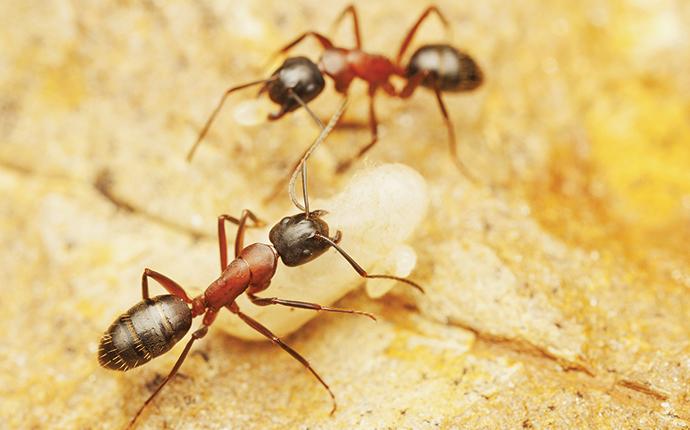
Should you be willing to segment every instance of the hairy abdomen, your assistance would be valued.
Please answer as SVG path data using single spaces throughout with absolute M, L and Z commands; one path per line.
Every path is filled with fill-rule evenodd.
M 192 316 L 191 311 L 187 304 L 179 298 L 171 295 L 162 295 L 140 302 L 118 318 L 108 329 L 101 339 L 99 347 L 99 364 L 105 368 L 123 371 L 139 366 L 168 351 L 186 334 L 191 325 Z

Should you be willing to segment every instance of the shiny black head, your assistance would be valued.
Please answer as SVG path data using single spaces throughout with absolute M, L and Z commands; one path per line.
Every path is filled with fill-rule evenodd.
M 451 46 L 438 44 L 440 45 L 425 45 L 418 49 L 411 58 L 406 70 L 406 75 L 408 79 L 420 73 L 428 72 L 427 76 L 422 80 L 421 85 L 428 88 L 435 89 L 445 92 L 457 92 L 473 90 L 483 83 L 483 74 L 477 63 L 468 55 L 459 51 Z
M 271 119 L 276 119 L 288 112 L 292 112 L 301 106 L 299 102 L 292 97 L 289 90 L 292 90 L 303 102 L 307 103 L 315 98 L 321 93 L 325 86 L 325 82 L 321 72 L 315 63 L 305 57 L 295 57 L 286 59 L 283 64 L 271 75 L 276 79 L 268 82 L 262 91 L 267 91 L 271 100 L 281 106 L 281 111 L 277 114 L 271 115 Z
M 302 213 L 284 218 L 272 228 L 269 234 L 269 238 L 279 255 L 285 265 L 292 267 L 301 265 L 310 261 L 318 257 L 328 250 L 330 245 L 325 241 L 315 236 L 318 233 L 327 237 L 329 233 L 329 228 L 327 223 L 319 217 L 326 213 L 323 211 L 313 211 L 308 218 Z

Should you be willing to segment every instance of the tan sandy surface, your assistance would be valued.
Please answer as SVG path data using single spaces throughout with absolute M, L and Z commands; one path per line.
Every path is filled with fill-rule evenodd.
M 178 376 L 141 418 L 141 429 L 596 429 L 678 429 L 690 427 L 690 48 L 690 3 L 683 1 L 613 0 L 439 2 L 454 27 L 453 43 L 474 54 L 486 73 L 486 84 L 474 93 L 446 97 L 468 166 L 484 182 L 478 187 L 461 178 L 448 158 L 445 130 L 432 95 L 422 90 L 407 102 L 380 96 L 381 142 L 362 165 L 394 160 L 414 167 L 428 180 L 432 196 L 430 215 L 414 240 L 419 262 L 412 276 L 426 286 L 426 296 L 410 294 L 401 286 L 377 302 L 356 291 L 338 303 L 379 314 L 379 323 L 337 315 L 320 315 L 287 340 L 314 363 L 339 397 L 339 412 L 330 418 L 327 394 L 292 358 L 270 344 L 243 342 L 215 329 L 194 349 Z M 183 156 L 224 87 L 270 74 L 265 62 L 276 48 L 308 28 L 326 31 L 345 2 L 44 1 L 0 2 L 0 278 L 2 282 L 0 329 L 0 427 L 11 429 L 105 429 L 122 427 L 171 367 L 180 348 L 135 371 L 120 375 L 100 368 L 95 357 L 99 336 L 116 316 L 138 300 L 141 269 L 152 266 L 185 285 L 202 286 L 216 276 L 215 216 L 251 207 L 270 221 L 289 207 L 286 197 L 267 207 L 260 202 L 316 132 L 303 110 L 274 124 L 252 119 L 274 106 L 253 100 L 250 92 L 231 101 L 191 166 Z M 334 165 L 368 140 L 365 90 L 356 84 L 346 122 L 313 161 L 313 195 L 328 196 L 347 180 L 333 174 Z M 391 55 L 426 2 L 358 2 L 365 48 Z M 338 100 L 330 87 L 312 106 L 324 119 L 334 110 Z M 442 41 L 443 33 L 432 19 L 417 41 Z M 333 34 L 342 45 L 352 43 L 349 24 Z M 319 48 L 310 42 L 299 51 L 317 60 Z

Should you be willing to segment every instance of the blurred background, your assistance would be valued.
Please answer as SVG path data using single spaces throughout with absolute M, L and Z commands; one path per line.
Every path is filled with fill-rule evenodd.
M 412 276 L 426 287 L 426 296 L 409 295 L 400 287 L 378 301 L 354 291 L 337 304 L 380 314 L 379 323 L 322 314 L 286 340 L 318 368 L 339 399 L 339 412 L 330 418 L 327 393 L 291 357 L 269 344 L 240 341 L 216 329 L 196 346 L 182 370 L 142 416 L 139 428 L 226 429 L 687 428 L 690 424 L 690 83 L 690 2 L 668 0 L 436 2 L 451 23 L 450 37 L 434 17 L 424 24 L 412 45 L 447 42 L 475 57 L 487 79 L 476 91 L 445 97 L 464 161 L 481 183 L 468 183 L 449 159 L 444 125 L 432 92 L 421 89 L 410 100 L 377 97 L 380 142 L 353 170 L 386 162 L 402 162 L 418 170 L 430 185 L 431 211 L 412 243 L 420 259 Z M 182 346 L 142 368 L 121 375 L 99 368 L 96 358 L 99 337 L 115 317 L 139 300 L 141 269 L 152 267 L 186 285 L 203 286 L 217 274 L 216 216 L 251 208 L 272 221 L 290 206 L 285 196 L 267 205 L 262 201 L 318 131 L 303 109 L 269 124 L 264 117 L 276 107 L 249 91 L 232 97 L 191 165 L 184 156 L 223 91 L 229 86 L 269 76 L 276 64 L 269 61 L 274 51 L 307 29 L 321 31 L 348 48 L 354 41 L 349 20 L 333 30 L 331 24 L 348 2 L 113 1 L 29 1 L 0 3 L 0 246 L 1 304 L 0 383 L 2 428 L 121 428 L 171 368 Z M 312 194 L 325 198 L 340 189 L 351 173 L 336 176 L 334 167 L 368 141 L 366 86 L 355 83 L 345 121 L 315 155 L 311 167 Z M 394 57 L 405 34 L 429 3 L 406 0 L 356 3 L 365 50 Z M 325 92 L 310 105 L 325 120 L 340 100 L 329 80 Z M 322 48 L 308 41 L 293 52 L 317 61 Z

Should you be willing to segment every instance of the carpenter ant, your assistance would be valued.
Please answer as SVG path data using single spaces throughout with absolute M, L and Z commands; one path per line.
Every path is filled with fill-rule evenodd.
M 275 120 L 316 98 L 322 92 L 324 85 L 323 73 L 332 78 L 337 92 L 346 95 L 353 80 L 358 78 L 368 83 L 370 142 L 359 150 L 355 156 L 339 164 L 337 171 L 342 172 L 348 169 L 352 163 L 371 149 L 378 142 L 378 122 L 375 110 L 374 99 L 379 89 L 392 97 L 410 98 L 419 85 L 433 90 L 447 129 L 451 156 L 460 171 L 469 179 L 476 182 L 457 154 L 455 133 L 441 93 L 470 91 L 480 86 L 483 80 L 483 74 L 479 66 L 472 57 L 447 44 L 424 45 L 414 52 L 407 66 L 402 66 L 402 60 L 420 25 L 431 13 L 435 13 L 447 29 L 450 24 L 436 6 L 427 7 L 405 36 L 394 62 L 385 56 L 363 52 L 358 17 L 354 5 L 348 5 L 335 20 L 338 24 L 348 13 L 352 16 L 355 39 L 355 48 L 336 47 L 325 35 L 312 31 L 305 32 L 278 51 L 278 54 L 286 53 L 310 35 L 324 48 L 317 65 L 304 57 L 288 58 L 273 74 L 270 79 L 257 81 L 231 88 L 226 92 L 199 135 L 188 156 L 188 161 L 205 134 L 228 95 L 236 90 L 263 83 L 260 93 L 268 91 L 270 99 L 281 106 L 278 113 L 269 115 L 269 120 Z M 401 91 L 397 91 L 390 81 L 393 76 L 401 77 L 407 82 Z M 310 115 L 315 118 L 314 113 L 308 110 Z
M 469 178 L 473 179 L 457 155 L 454 130 L 442 98 L 442 92 L 457 92 L 473 90 L 483 83 L 483 75 L 480 68 L 473 58 L 449 45 L 424 45 L 413 54 L 407 67 L 402 67 L 402 59 L 421 23 L 433 12 L 439 17 L 446 28 L 450 24 L 436 6 L 427 7 L 407 34 L 401 45 L 394 63 L 385 56 L 362 51 L 358 16 L 354 5 L 348 5 L 336 20 L 336 23 L 342 20 L 346 14 L 352 15 L 355 38 L 355 49 L 335 46 L 328 38 L 314 31 L 305 32 L 280 50 L 279 53 L 285 53 L 309 36 L 314 37 L 324 50 L 318 63 L 319 69 L 334 80 L 336 91 L 346 94 L 353 80 L 358 77 L 368 83 L 369 107 L 369 119 L 372 138 L 369 144 L 360 149 L 355 157 L 340 164 L 338 171 L 345 171 L 353 161 L 361 157 L 378 142 L 378 123 L 375 112 L 374 99 L 379 88 L 392 97 L 409 98 L 420 84 L 434 91 L 448 131 L 451 154 L 459 169 Z M 392 75 L 404 78 L 407 82 L 402 91 L 397 92 L 390 82 Z
M 170 350 L 190 330 L 192 318 L 203 315 L 202 326 L 194 331 L 171 371 L 138 410 L 127 426 L 131 428 L 145 408 L 178 371 L 195 341 L 205 336 L 220 310 L 226 308 L 255 330 L 283 349 L 309 370 L 330 395 L 333 404 L 331 415 L 336 411 L 336 399 L 328 385 L 312 367 L 309 362 L 259 322 L 242 312 L 235 300 L 243 293 L 257 306 L 279 305 L 302 309 L 363 315 L 375 320 L 373 315 L 361 311 L 323 306 L 318 304 L 256 295 L 268 288 L 277 268 L 279 257 L 287 267 L 299 266 L 315 259 L 332 247 L 364 278 L 380 278 L 400 281 L 423 291 L 415 282 L 395 276 L 369 274 L 338 245 L 342 235 L 338 230 L 333 237 L 329 236 L 329 226 L 322 218 L 326 211 L 307 211 L 306 187 L 303 183 L 305 212 L 284 218 L 271 229 L 269 237 L 271 244 L 255 243 L 244 247 L 244 229 L 265 225 L 254 213 L 245 209 L 239 218 L 226 215 L 219 216 L 217 221 L 221 274 L 199 296 L 191 298 L 181 286 L 167 276 L 147 268 L 142 275 L 142 300 L 114 321 L 100 340 L 99 349 L 99 364 L 105 368 L 124 371 L 140 366 Z M 238 226 L 234 247 L 235 259 L 228 262 L 225 222 L 232 222 Z M 345 101 L 319 135 L 312 148 L 319 144 L 332 129 L 345 108 Z M 167 290 L 168 294 L 150 298 L 148 284 L 149 278 L 156 281 Z M 298 170 L 305 171 L 304 163 L 300 163 Z
M 303 106 L 312 118 L 322 130 L 324 126 L 321 121 L 310 109 L 307 104 L 321 93 L 325 85 L 325 81 L 317 65 L 305 57 L 293 57 L 285 60 L 283 64 L 267 79 L 263 79 L 232 87 L 226 90 L 213 112 L 212 112 L 187 155 L 187 161 L 191 161 L 197 148 L 206 135 L 229 95 L 236 91 L 262 84 L 259 94 L 266 92 L 271 100 L 280 106 L 279 112 L 268 114 L 268 119 L 272 121 L 280 119 L 286 114 Z

